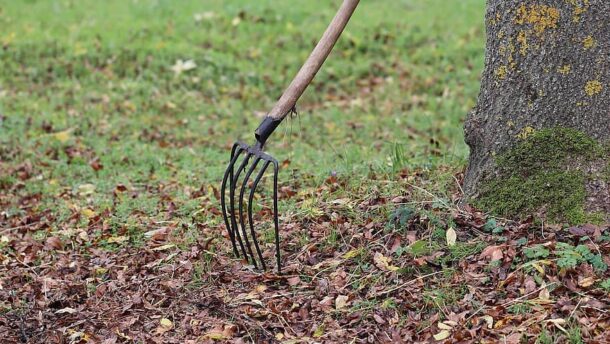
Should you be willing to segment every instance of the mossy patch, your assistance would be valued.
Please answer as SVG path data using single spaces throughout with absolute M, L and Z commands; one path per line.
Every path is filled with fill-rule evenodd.
M 585 201 L 586 193 L 585 184 L 588 177 L 585 171 L 588 162 L 605 157 L 604 147 L 592 138 L 577 130 L 558 127 L 534 132 L 511 149 L 499 155 L 496 159 L 498 173 L 482 183 L 480 197 L 473 202 L 479 207 L 500 216 L 516 218 L 531 214 L 543 214 L 548 221 L 575 224 L 586 222 L 589 218 L 585 210 Z

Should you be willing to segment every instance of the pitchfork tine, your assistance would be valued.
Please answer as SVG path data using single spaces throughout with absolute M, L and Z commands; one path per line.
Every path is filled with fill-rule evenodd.
M 252 261 L 254 266 L 258 268 L 255 257 L 252 250 L 248 237 L 246 228 L 244 220 L 243 208 L 244 194 L 245 190 L 251 175 L 255 169 L 261 159 L 260 157 L 257 157 L 255 161 L 252 164 L 247 172 L 241 187 L 240 191 L 238 209 L 239 207 L 239 217 L 242 231 L 245 242 Z M 255 237 L 253 236 L 253 240 L 257 248 L 259 248 Z M 248 209 L 250 214 L 251 204 L 251 200 L 250 200 Z M 252 228 L 252 221 L 250 218 L 250 225 Z
M 230 197 L 229 210 L 231 221 L 232 227 L 232 231 L 234 232 L 242 250 L 245 259 L 248 260 L 248 255 L 240 235 L 238 226 L 237 221 L 235 215 L 235 206 L 234 204 L 235 190 L 239 177 L 241 173 L 244 169 L 248 162 L 251 156 L 252 155 L 248 152 L 235 174 L 234 178 L 231 180 L 230 191 L 229 189 Z
M 226 205 L 226 183 L 228 178 L 230 178 L 232 186 L 233 174 L 234 170 L 233 167 L 239 156 L 243 150 L 238 143 L 235 143 L 232 148 L 230 162 L 226 170 L 222 181 L 221 190 L 221 206 L 224 220 L 226 228 L 230 238 L 232 245 L 234 254 L 239 258 L 239 251 L 238 251 L 234 233 L 228 219 Z M 239 150 L 236 155 L 236 151 L 239 147 Z
M 277 161 L 273 159 L 274 169 L 274 181 L 273 194 L 274 212 L 274 216 L 275 238 L 276 250 L 277 264 L 278 274 L 281 274 L 281 259 L 280 246 L 279 227 L 279 223 L 278 200 L 278 183 L 279 165 Z
M 266 265 L 263 258 L 261 250 L 259 246 L 258 241 L 256 234 L 254 230 L 252 206 L 253 206 L 253 197 L 255 193 L 256 189 L 262 178 L 266 170 L 270 163 L 271 162 L 267 160 L 265 164 L 259 172 L 253 184 L 252 184 L 248 202 L 248 215 L 250 227 L 250 230 L 257 253 L 260 261 L 264 270 L 266 270 Z

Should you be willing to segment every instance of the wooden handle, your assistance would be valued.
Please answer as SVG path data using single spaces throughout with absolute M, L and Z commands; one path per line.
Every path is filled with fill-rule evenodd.
M 296 103 L 317 73 L 333 48 L 352 15 L 360 0 L 344 0 L 340 8 L 318 43 L 291 83 L 268 115 L 275 120 L 281 120 L 293 109 Z

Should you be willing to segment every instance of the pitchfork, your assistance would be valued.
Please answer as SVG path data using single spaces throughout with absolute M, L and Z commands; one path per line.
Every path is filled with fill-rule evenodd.
M 279 165 L 277 160 L 263 151 L 264 146 L 266 141 L 287 115 L 295 110 L 296 103 L 321 67 L 331 51 L 348 22 L 360 0 L 345 0 L 313 51 L 274 107 L 266 116 L 255 132 L 256 144 L 251 146 L 238 141 L 232 146 L 230 162 L 224 174 L 221 187 L 221 205 L 225 224 L 231 241 L 234 254 L 240 258 L 240 251 L 244 258 L 258 268 L 257 259 L 252 248 L 251 241 L 254 245 L 262 270 L 266 270 L 266 266 L 254 227 L 252 210 L 255 191 L 269 166 L 273 164 L 273 217 L 275 233 L 275 245 L 278 274 L 281 273 L 281 264 L 278 207 L 278 179 Z M 249 227 L 249 235 L 245 224 L 244 207 L 245 190 L 249 187 L 249 191 L 247 207 L 247 219 Z M 250 178 L 261 161 L 263 162 L 252 184 L 248 186 Z M 244 179 L 239 183 L 242 171 L 246 171 Z M 227 189 L 227 180 L 229 197 L 228 208 L 226 199 Z

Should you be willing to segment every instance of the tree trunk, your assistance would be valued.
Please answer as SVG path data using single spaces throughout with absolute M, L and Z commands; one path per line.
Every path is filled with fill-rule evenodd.
M 512 217 L 523 217 L 529 214 L 555 222 L 568 222 L 573 223 L 610 221 L 610 0 L 488 0 L 486 17 L 487 41 L 484 73 L 477 107 L 468 115 L 465 125 L 465 137 L 471 151 L 464 182 L 465 195 L 478 207 L 501 216 Z

